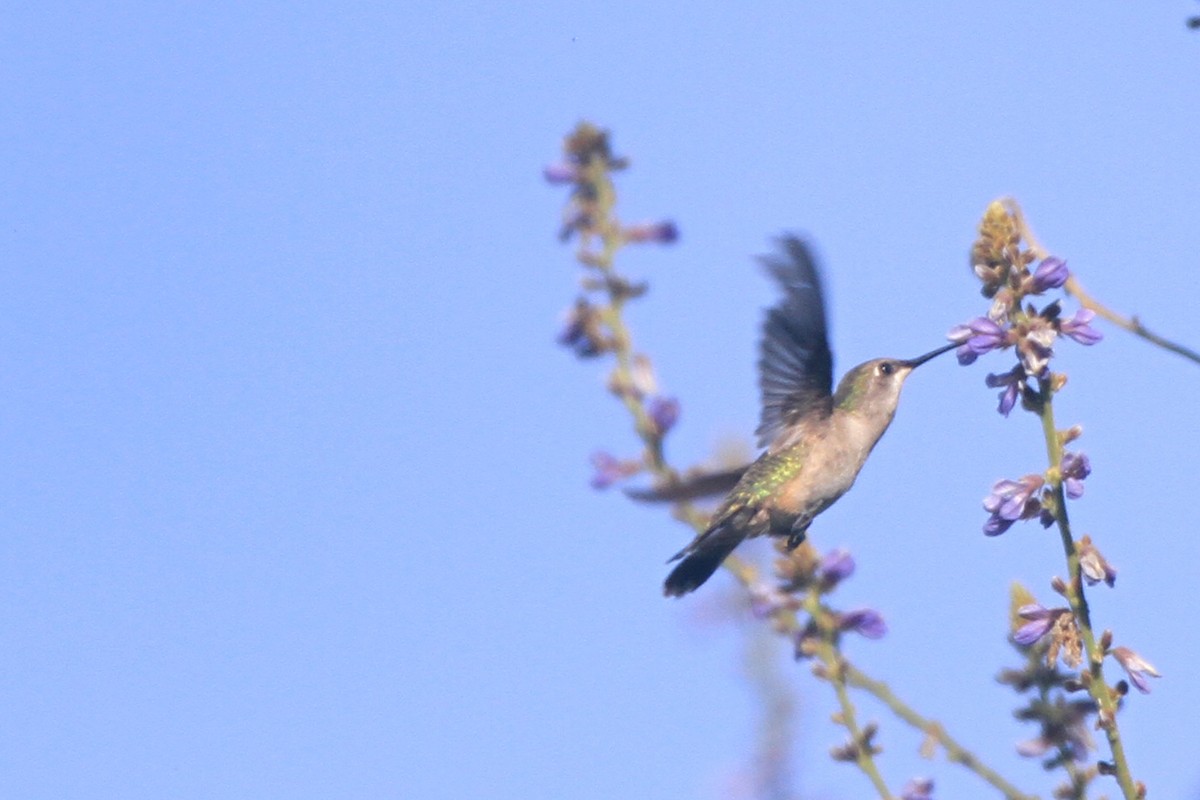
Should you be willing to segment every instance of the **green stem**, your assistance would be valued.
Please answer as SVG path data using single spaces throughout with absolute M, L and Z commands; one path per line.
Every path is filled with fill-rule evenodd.
M 960 764 L 976 774 L 1003 794 L 1009 800 L 1037 800 L 1037 796 L 1024 794 L 995 771 L 981 762 L 977 756 L 965 748 L 949 735 L 940 723 L 921 715 L 897 697 L 886 683 L 873 679 L 854 666 L 846 663 L 844 669 L 846 680 L 850 685 L 863 689 L 884 703 L 899 718 L 938 742 L 946 752 L 947 758 L 952 762 Z
M 1091 310 L 1101 317 L 1151 343 L 1194 362 L 1200 364 L 1200 354 L 1189 348 L 1160 336 L 1147 329 L 1136 316 L 1125 317 L 1107 307 L 1088 294 L 1076 277 L 1073 276 L 1067 280 L 1064 289 L 1079 301 L 1082 306 Z
M 836 651 L 836 639 L 833 645 L 846 684 L 861 689 L 879 700 L 902 720 L 935 739 L 945 749 L 949 760 L 962 766 L 996 788 L 1010 800 L 1038 800 L 1037 796 L 1022 792 L 985 764 L 980 758 L 957 742 L 938 721 L 924 717 L 897 696 L 885 682 L 872 678 Z M 735 556 L 730 556 L 723 565 L 747 588 L 757 582 L 758 574 L 755 568 Z M 782 608 L 771 618 L 781 635 L 792 637 L 799 632 L 799 621 L 795 613 Z M 828 621 L 828 611 L 818 604 L 818 612 Z M 811 605 L 805 604 L 808 611 Z
M 1137 800 L 1139 794 L 1130 770 L 1120 735 L 1117 719 L 1119 696 L 1104 680 L 1103 661 L 1106 654 L 1099 645 L 1092 624 L 1085 592 L 1079 552 L 1071 533 L 1062 480 L 1059 470 L 1063 454 L 1063 446 L 1054 421 L 1052 400 L 1053 390 L 1051 378 L 1047 377 L 1038 380 L 1041 399 L 1040 417 L 1053 479 L 1051 483 L 1054 513 L 1067 562 L 1069 579 L 1066 586 L 1066 596 L 1082 640 L 1087 661 L 1085 669 L 1088 674 L 1087 689 L 1097 705 L 1101 726 L 1105 732 L 1113 759 L 1113 771 L 1126 800 Z
M 620 385 L 629 386 L 633 385 L 634 353 L 631 334 L 623 319 L 624 306 L 628 299 L 627 295 L 614 289 L 618 284 L 613 264 L 616 253 L 625 243 L 615 217 L 616 193 L 605 160 L 597 156 L 592 158 L 586 169 L 587 177 L 595 192 L 593 206 L 601 247 L 599 253 L 589 251 L 589 240 L 580 240 L 580 261 L 592 265 L 604 275 L 609 291 L 609 304 L 601 311 L 603 320 L 612 335 L 611 344 L 617 363 L 613 374 Z M 646 448 L 646 465 L 657 477 L 674 478 L 675 474 L 665 462 L 662 437 L 658 435 L 640 398 L 627 391 L 621 394 L 621 400 L 635 421 L 636 429 Z
M 840 709 L 837 720 L 845 727 L 850 736 L 857 766 L 870 780 L 879 796 L 884 800 L 894 799 L 876 763 L 872 744 L 857 722 L 856 709 L 847 690 L 847 672 L 849 665 L 840 654 L 837 643 L 838 631 L 831 613 L 821 604 L 819 590 L 815 587 L 808 592 L 803 605 L 822 633 L 816 653 L 824 667 L 823 676 L 833 685 Z

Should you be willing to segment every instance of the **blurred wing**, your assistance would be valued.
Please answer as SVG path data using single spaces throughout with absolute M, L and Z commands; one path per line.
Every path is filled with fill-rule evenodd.
M 781 237 L 779 253 L 762 257 L 761 261 L 783 288 L 785 295 L 782 301 L 768 311 L 760 347 L 760 384 L 762 395 L 762 414 L 757 433 L 760 447 L 768 447 L 780 433 L 802 418 L 811 414 L 828 416 L 832 409 L 832 358 L 828 342 L 825 310 L 820 280 L 812 254 L 804 242 L 792 235 Z
M 750 465 L 743 465 L 731 469 L 685 477 L 681 482 L 648 489 L 625 489 L 626 495 L 639 502 L 680 502 L 718 495 L 727 495 L 735 486 Z

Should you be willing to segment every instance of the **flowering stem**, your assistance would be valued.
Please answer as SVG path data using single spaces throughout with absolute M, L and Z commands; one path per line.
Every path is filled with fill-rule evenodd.
M 815 586 L 808 591 L 803 606 L 822 632 L 816 648 L 816 654 L 824 667 L 817 674 L 832 683 L 841 711 L 834 719 L 844 726 L 850 735 L 852 752 L 855 763 L 873 784 L 880 798 L 892 800 L 892 795 L 876 764 L 870 735 L 863 731 L 857 723 L 856 710 L 847 689 L 847 663 L 840 654 L 837 644 L 838 628 L 827 609 L 821 603 L 819 591 Z
M 844 684 L 861 689 L 882 702 L 902 720 L 937 740 L 945 749 L 949 760 L 962 766 L 996 788 L 1011 800 L 1037 800 L 1037 796 L 1023 793 L 954 739 L 940 723 L 922 716 L 897 696 L 885 682 L 873 678 L 851 663 L 840 651 L 835 638 L 827 651 L 818 654 L 832 675 L 838 672 L 830 665 L 839 665 Z M 758 582 L 758 572 L 754 566 L 735 556 L 730 556 L 723 564 L 745 588 L 750 588 Z M 771 620 L 776 631 L 785 637 L 794 637 L 800 630 L 799 621 L 794 611 L 782 607 L 772 615 Z M 833 627 L 827 610 L 818 603 L 815 607 L 823 620 L 822 631 Z M 851 703 L 847 692 L 844 697 L 839 694 L 839 702 Z M 805 610 L 811 612 L 814 607 L 806 601 Z M 853 705 L 849 718 L 854 720 Z
M 613 266 L 616 253 L 624 243 L 619 226 L 613 215 L 616 202 L 616 193 L 611 179 L 608 165 L 603 158 L 594 155 L 585 167 L 585 175 L 595 193 L 594 210 L 601 247 L 598 253 L 589 249 L 591 235 L 581 235 L 577 259 L 601 272 L 608 295 L 608 304 L 600 310 L 601 318 L 611 333 L 611 346 L 617 363 L 614 369 L 614 381 L 616 385 L 629 386 L 633 384 L 634 349 L 630 332 L 624 321 L 623 308 L 629 297 L 626 282 L 617 275 Z M 631 392 L 621 392 L 620 398 L 634 419 L 636 429 L 646 448 L 645 465 L 658 477 L 672 479 L 676 476 L 665 462 L 662 437 L 655 432 L 655 427 L 640 399 Z
M 901 719 L 924 733 L 939 743 L 945 749 L 948 760 L 962 765 L 979 776 L 998 790 L 1009 800 L 1036 800 L 1036 796 L 1023 793 L 992 769 L 981 762 L 977 756 L 965 748 L 949 735 L 941 724 L 934 720 L 922 716 L 896 696 L 886 683 L 872 678 L 847 662 L 843 662 L 845 679 L 849 685 L 863 689 L 881 701 Z
M 1069 578 L 1065 588 L 1065 595 L 1077 623 L 1087 659 L 1085 679 L 1087 690 L 1097 704 L 1100 723 L 1108 740 L 1113 759 L 1113 772 L 1127 800 L 1135 800 L 1139 795 L 1131 774 L 1118 728 L 1117 715 L 1120 695 L 1105 681 L 1103 672 L 1104 648 L 1099 645 L 1090 618 L 1090 612 L 1084 589 L 1084 583 L 1079 552 L 1071 533 L 1061 476 L 1056 473 L 1062 461 L 1063 445 L 1054 423 L 1051 378 L 1039 378 L 1040 414 L 1051 470 L 1053 475 L 1052 488 L 1054 514 L 1059 530 L 1067 562 Z

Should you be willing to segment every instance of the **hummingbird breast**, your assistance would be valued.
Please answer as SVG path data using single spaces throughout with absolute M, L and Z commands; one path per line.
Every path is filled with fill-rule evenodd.
M 851 415 L 835 413 L 822 430 L 808 433 L 802 446 L 804 455 L 797 471 L 780 484 L 771 504 L 772 532 L 779 532 L 780 525 L 803 528 L 851 488 L 877 437 L 868 437 L 869 432 Z

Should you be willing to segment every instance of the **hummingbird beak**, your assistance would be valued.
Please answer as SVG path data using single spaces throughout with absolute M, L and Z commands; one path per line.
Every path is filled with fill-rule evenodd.
M 904 362 L 910 369 L 919 366 L 935 357 L 959 346 L 959 343 L 951 343 L 946 345 L 916 358 Z

